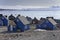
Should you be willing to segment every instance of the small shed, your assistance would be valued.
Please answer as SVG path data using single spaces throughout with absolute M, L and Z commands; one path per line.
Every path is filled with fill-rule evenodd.
M 57 29 L 56 25 L 57 23 L 51 18 L 47 18 L 49 19 L 45 19 L 42 21 L 41 22 L 39 25 L 38 23 L 36 28 L 39 29 L 44 29 L 49 30 L 53 30 Z
M 32 19 L 32 18 L 27 16 L 26 17 L 27 19 L 30 23 L 31 25 Z
M 15 21 L 14 23 L 15 17 L 12 15 L 9 16 L 8 25 L 8 32 L 16 32 L 17 30 L 16 25 Z
M 32 19 L 32 24 L 38 24 L 39 21 L 38 20 L 35 16 L 33 20 Z
M 16 18 L 14 22 L 16 23 L 17 27 L 17 29 L 20 29 L 20 31 L 28 30 L 29 28 L 29 26 L 30 22 L 25 18 L 27 17 L 21 16 L 20 16 Z
M 1 13 L 0 16 L 0 26 L 8 26 L 8 21 L 6 17 L 4 17 Z

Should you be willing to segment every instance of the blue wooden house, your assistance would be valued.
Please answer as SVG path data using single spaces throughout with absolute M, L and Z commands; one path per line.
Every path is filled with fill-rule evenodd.
M 8 21 L 6 17 L 4 17 L 1 13 L 0 16 L 0 26 L 8 26 Z
M 47 18 L 49 19 L 45 19 L 41 20 L 41 23 L 37 24 L 36 27 L 38 29 L 44 29 L 49 30 L 53 30 L 57 29 L 56 25 L 57 23 L 51 18 Z
M 20 16 L 15 19 L 16 26 L 17 24 L 17 29 L 20 29 L 22 31 L 28 30 L 29 28 L 29 24 L 30 22 L 25 18 L 27 17 L 21 16 Z
M 29 29 L 29 21 L 27 21 L 27 19 L 23 16 L 20 16 L 16 17 L 13 21 L 12 19 L 10 24 L 12 25 L 9 25 L 8 29 L 10 32 L 11 28 L 13 32 L 15 32 L 19 30 L 22 32 Z M 12 23 L 14 24 L 11 24 Z

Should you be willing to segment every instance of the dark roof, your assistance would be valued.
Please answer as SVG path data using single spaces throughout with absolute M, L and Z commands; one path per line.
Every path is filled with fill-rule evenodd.
M 28 21 L 32 21 L 32 18 L 27 16 L 26 17 Z
M 41 24 L 47 20 L 48 19 L 42 18 L 39 20 L 39 24 Z
M 47 17 L 45 18 L 50 18 L 55 19 L 52 17 Z
M 60 23 L 60 19 L 53 19 L 58 23 Z
M 9 16 L 9 20 L 14 20 L 15 18 L 12 14 Z
M 0 14 L 0 18 L 1 17 L 4 15 Z

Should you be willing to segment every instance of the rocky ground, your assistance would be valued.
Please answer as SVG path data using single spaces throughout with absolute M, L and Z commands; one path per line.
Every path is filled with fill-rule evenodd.
M 0 40 L 60 40 L 60 30 L 55 30 L 53 31 L 29 31 L 18 33 L 0 33 Z

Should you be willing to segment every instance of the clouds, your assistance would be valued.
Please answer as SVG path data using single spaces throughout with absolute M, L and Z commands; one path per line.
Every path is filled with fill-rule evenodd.
M 16 0 L 0 0 L 0 5 L 9 5 L 7 6 L 11 5 L 12 6 L 13 5 L 17 5 L 17 2 L 20 2 Z
M 26 7 L 24 8 L 28 7 L 26 8 L 33 7 L 38 7 L 36 8 L 41 7 L 48 7 L 56 5 L 59 6 L 60 4 L 60 0 L 0 0 L 0 8 L 19 8 L 23 7 L 21 8 Z
M 0 5 L 9 5 L 7 6 L 12 5 L 10 6 L 14 5 L 18 5 L 29 6 L 43 6 L 54 5 L 55 1 L 56 0 L 0 0 Z

